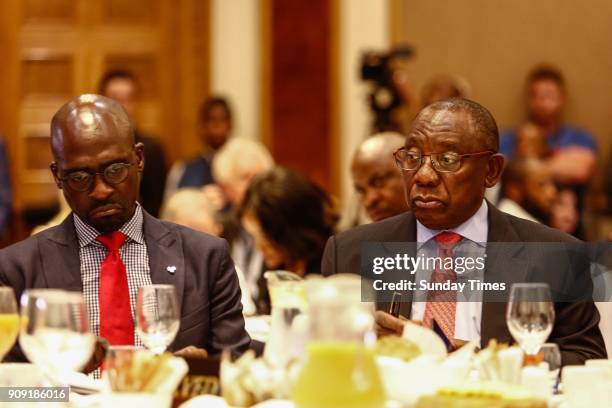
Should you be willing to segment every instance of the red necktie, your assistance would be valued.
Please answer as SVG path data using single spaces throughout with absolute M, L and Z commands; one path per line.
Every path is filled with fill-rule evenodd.
M 102 263 L 100 269 L 99 294 L 100 324 L 100 336 L 104 337 L 112 345 L 134 345 L 134 326 L 132 318 L 128 285 L 126 268 L 120 257 L 119 250 L 127 238 L 126 234 L 116 231 L 95 238 L 107 248 L 108 254 Z
M 454 338 L 455 326 L 456 300 L 456 291 L 451 290 L 447 291 L 428 291 L 427 300 L 423 321 L 423 323 L 426 327 L 433 328 L 433 320 L 434 318 L 447 339 L 452 342 Z M 438 256 L 442 261 L 442 268 L 438 268 L 438 262 L 431 276 L 431 282 L 438 283 L 449 281 L 451 283 L 456 283 L 457 278 L 454 269 L 445 269 L 446 258 L 453 258 L 452 250 L 462 238 L 459 234 L 452 232 L 442 232 L 434 237 L 438 247 Z

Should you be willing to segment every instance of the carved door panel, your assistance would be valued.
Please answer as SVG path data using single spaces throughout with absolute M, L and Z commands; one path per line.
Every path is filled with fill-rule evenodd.
M 142 88 L 141 98 L 135 120 L 143 131 L 155 135 L 166 148 L 169 161 L 196 151 L 198 147 L 195 133 L 197 105 L 207 92 L 208 72 L 208 0 L 3 0 L 0 4 L 0 87 L 3 93 L 0 99 L 0 129 L 7 141 L 17 210 L 49 206 L 56 201 L 57 193 L 48 166 L 52 159 L 48 146 L 50 120 L 54 112 L 70 98 L 82 93 L 96 92 L 99 79 L 107 69 L 116 68 L 127 69 L 135 74 Z

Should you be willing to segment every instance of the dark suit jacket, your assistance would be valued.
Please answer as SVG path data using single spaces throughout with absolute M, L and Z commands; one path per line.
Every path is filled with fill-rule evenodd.
M 206 349 L 210 354 L 216 354 L 227 348 L 237 353 L 245 351 L 251 341 L 245 330 L 238 279 L 225 240 L 186 228 L 172 223 L 161 221 L 144 212 L 143 230 L 149 258 L 151 278 L 154 284 L 171 284 L 175 286 L 181 311 L 180 329 L 170 349 L 177 350 L 192 345 Z M 0 251 L 0 285 L 13 286 L 18 300 L 24 290 L 30 288 L 56 288 L 82 292 L 78 241 L 71 213 L 60 225 L 44 231 Z M 20 351 L 14 349 L 9 356 L 12 360 L 19 359 Z M 167 271 L 167 266 L 177 266 L 174 275 Z
M 327 275 L 338 273 L 360 273 L 361 243 L 366 242 L 416 242 L 416 218 L 410 213 L 405 213 L 376 223 L 360 226 L 330 238 L 327 244 L 322 261 L 322 274 Z M 605 358 L 606 354 L 604 342 L 598 327 L 599 315 L 592 301 L 555 304 L 556 318 L 554 327 L 549 340 L 558 344 L 561 350 L 563 364 L 582 364 L 585 360 L 595 358 Z M 564 265 L 565 268 L 578 269 L 572 273 L 586 276 L 588 282 L 588 263 L 582 264 L 570 258 L 572 254 L 565 252 L 557 253 L 554 260 L 545 254 L 540 257 L 527 256 L 517 245 L 509 245 L 510 249 L 490 253 L 488 245 L 485 269 L 485 282 L 489 276 L 513 276 L 515 281 L 520 281 L 528 276 L 540 276 L 543 272 L 556 271 L 555 265 Z M 503 213 L 489 203 L 488 208 L 488 243 L 554 242 L 579 243 L 575 238 L 551 228 Z M 485 347 L 491 338 L 503 342 L 511 342 L 512 338 L 508 330 L 505 317 L 506 302 L 487 302 L 485 297 L 482 308 L 481 333 L 481 346 Z M 411 310 L 411 302 L 402 303 L 401 314 L 409 318 Z M 559 271 L 562 280 L 569 280 L 566 271 Z M 380 302 L 377 307 L 381 309 L 386 306 Z M 585 292 L 590 288 L 583 284 Z
M 140 189 L 139 201 L 145 210 L 155 217 L 158 216 L 163 201 L 167 172 L 168 171 L 166 163 L 164 151 L 161 145 L 152 137 L 146 136 L 136 129 L 135 134 L 136 142 L 141 142 L 144 144 L 145 166 L 142 175 Z

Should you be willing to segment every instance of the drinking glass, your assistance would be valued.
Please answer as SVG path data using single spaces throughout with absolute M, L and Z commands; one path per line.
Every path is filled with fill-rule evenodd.
M 265 272 L 264 277 L 266 279 L 271 301 L 271 316 L 270 333 L 264 351 L 264 357 L 267 363 L 274 367 L 286 370 L 292 360 L 299 359 L 303 351 L 305 330 L 300 330 L 304 318 L 303 314 L 306 308 L 306 296 L 304 288 L 304 280 L 298 275 L 291 272 L 278 270 Z
M 138 293 L 137 306 L 137 332 L 146 347 L 155 353 L 160 354 L 164 352 L 174 339 L 178 331 L 180 323 L 179 311 L 177 301 L 175 289 L 173 285 L 148 285 L 140 288 Z
M 15 298 L 13 290 L 11 287 L 0 287 L 0 362 L 13 346 L 17 337 L 19 329 L 19 320 Z
M 52 378 L 58 378 L 62 373 L 81 370 L 89 360 L 94 350 L 96 338 L 89 330 L 89 326 L 85 304 L 81 293 L 49 289 L 33 289 L 25 291 L 21 298 L 21 326 L 19 343 L 26 356 L 31 362 L 40 366 Z
M 141 364 L 144 360 L 135 357 L 137 353 L 144 353 L 154 354 L 148 350 L 141 350 L 138 346 L 123 345 L 121 346 L 110 346 L 106 354 L 104 362 L 104 375 L 110 387 L 113 392 L 133 392 L 141 390 L 144 386 L 143 382 L 149 381 L 150 376 L 145 375 L 141 375 L 140 370 L 148 369 L 153 370 L 157 368 L 154 364 L 145 365 Z M 139 364 L 143 365 L 140 367 L 134 367 Z M 133 375 L 137 373 L 140 375 Z
M 519 284 L 513 284 L 507 309 L 506 319 L 510 333 L 526 354 L 528 358 L 536 355 L 549 336 L 553 327 L 555 316 L 550 290 L 547 284 L 543 283 L 523 283 Z

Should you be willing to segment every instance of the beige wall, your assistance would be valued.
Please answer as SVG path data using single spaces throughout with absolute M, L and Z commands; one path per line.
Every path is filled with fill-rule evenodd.
M 570 96 L 566 114 L 568 120 L 588 129 L 595 134 L 600 146 L 600 157 L 607 159 L 612 132 L 612 2 L 608 0 L 433 0 L 395 0 L 393 4 L 394 43 L 402 40 L 416 46 L 417 55 L 409 66 L 409 72 L 418 89 L 430 77 L 439 73 L 453 73 L 464 77 L 472 86 L 471 97 L 489 108 L 496 118 L 501 130 L 517 123 L 524 117 L 523 102 L 524 78 L 533 65 L 543 62 L 551 63 L 561 68 L 566 77 Z
M 361 56 L 364 51 L 373 50 L 386 50 L 390 44 L 388 24 L 389 18 L 389 0 L 340 0 L 340 4 L 338 25 L 339 29 L 339 90 L 339 95 L 340 147 L 340 163 L 341 197 L 344 202 L 353 194 L 353 186 L 349 171 L 351 158 L 359 143 L 368 136 L 372 118 L 367 103 L 368 87 L 359 77 L 360 72 Z
M 210 87 L 212 93 L 222 95 L 228 98 L 235 116 L 233 134 L 236 136 L 260 139 L 260 47 L 261 43 L 259 22 L 260 16 L 261 1 L 247 0 L 211 0 L 211 64 Z

